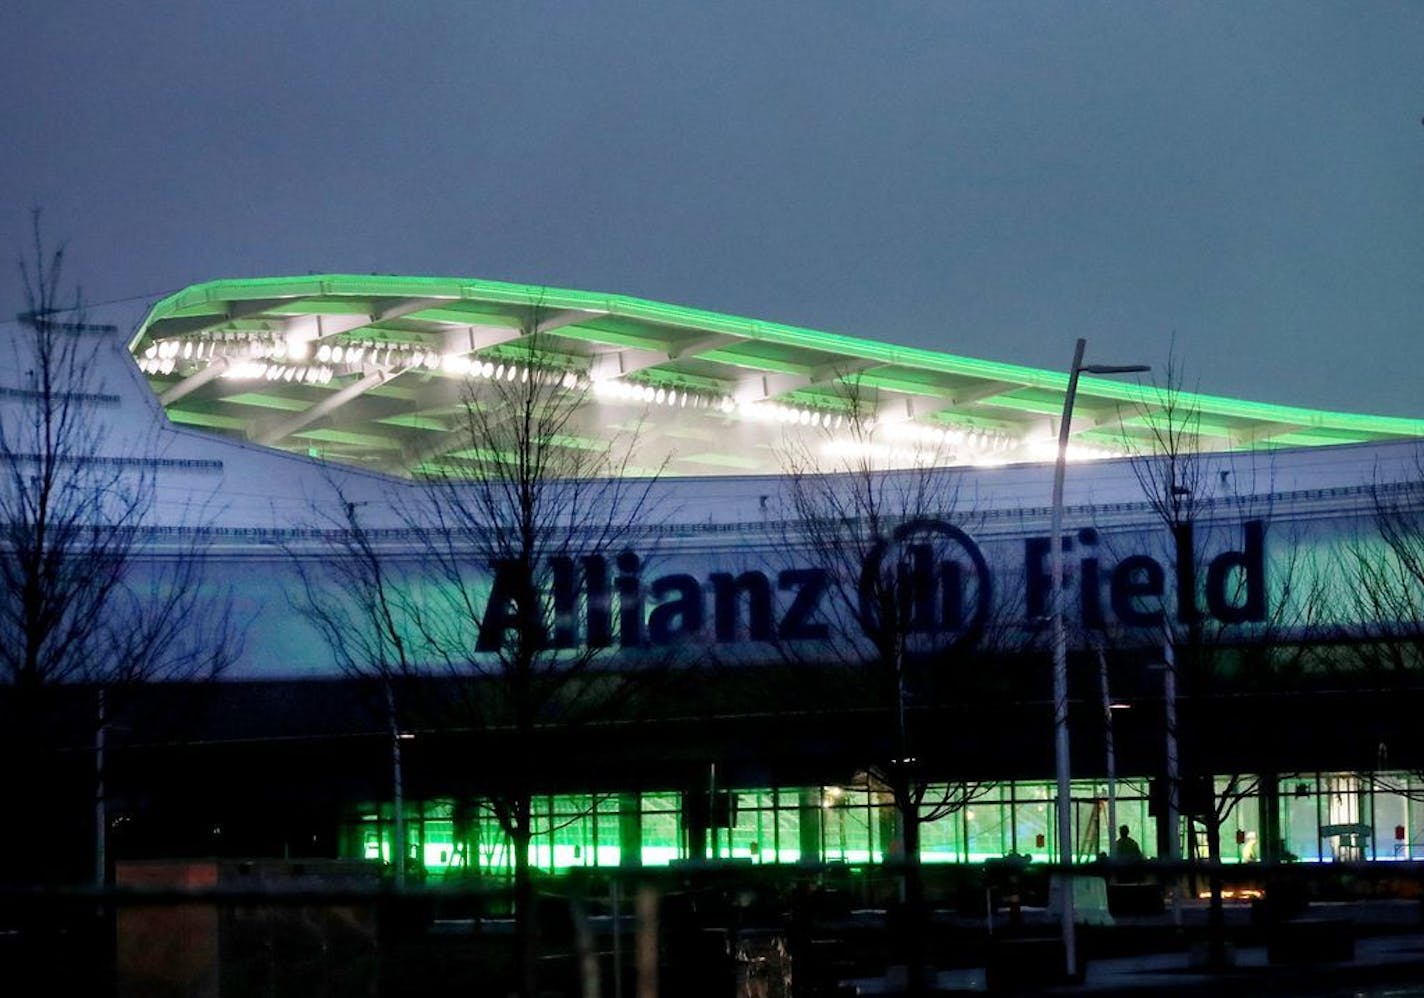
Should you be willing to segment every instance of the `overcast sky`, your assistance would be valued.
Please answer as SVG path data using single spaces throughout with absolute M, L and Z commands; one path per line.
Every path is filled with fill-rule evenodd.
M 0 5 L 0 251 L 16 259 L 33 205 L 42 206 L 48 232 L 68 240 L 71 270 L 91 300 L 160 294 L 206 279 L 338 271 L 485 277 L 626 294 L 996 360 L 1064 369 L 1077 336 L 1087 336 L 1089 361 L 1163 363 L 1173 336 L 1195 389 L 1306 406 L 1424 417 L 1424 3 L 873 3 L 869 2 L 417 2 L 9 0 Z M 0 274 L 0 309 L 8 317 L 20 308 L 12 266 Z

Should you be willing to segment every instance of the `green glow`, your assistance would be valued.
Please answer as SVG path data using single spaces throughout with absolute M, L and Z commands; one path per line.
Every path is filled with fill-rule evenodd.
M 294 439 L 308 440 L 378 449 L 389 449 L 397 446 L 393 441 L 379 436 L 332 429 L 314 429 L 316 430 L 303 431 L 293 435 Z
M 137 357 L 156 339 L 236 334 L 260 330 L 274 333 L 303 316 L 324 317 L 344 327 L 354 315 L 362 324 L 342 335 L 358 341 L 407 344 L 428 350 L 456 349 L 467 327 L 516 329 L 531 308 L 585 313 L 557 326 L 542 343 L 586 344 L 593 354 L 630 347 L 652 352 L 633 367 L 632 380 L 652 384 L 700 385 L 712 392 L 731 390 L 741 371 L 815 378 L 824 386 L 838 366 L 861 371 L 860 381 L 869 387 L 942 401 L 945 410 L 918 418 L 950 425 L 991 426 L 999 408 L 1005 428 L 1023 430 L 1027 414 L 1055 416 L 1061 409 L 1068 374 L 907 347 L 617 295 L 468 279 L 355 275 L 317 276 L 216 281 L 192 286 L 157 303 L 129 346 Z M 1320 445 L 1424 437 L 1424 420 L 1323 411 L 1181 392 L 1174 404 L 1198 418 L 1203 450 Z M 1136 410 L 1159 408 L 1156 388 L 1085 376 L 1079 383 L 1079 406 L 1085 413 L 1108 412 L 1123 406 L 1123 425 L 1134 431 L 1150 421 Z M 430 375 L 419 373 L 373 389 L 370 394 L 422 402 Z M 230 431 L 241 429 L 191 412 L 205 404 L 197 393 L 168 407 L 174 421 Z M 279 386 L 236 398 L 263 407 L 295 407 L 306 397 Z M 529 354 L 526 343 L 513 341 L 477 352 L 486 359 Z M 374 434 L 346 436 L 341 442 L 390 450 L 391 443 Z M 811 386 L 792 384 L 772 392 L 781 401 Z M 554 366 L 582 364 L 577 348 L 558 359 Z M 149 382 L 160 392 L 177 380 L 153 374 Z M 703 342 L 719 335 L 731 337 L 733 342 Z M 684 356 L 681 351 L 700 342 L 705 346 Z
M 545 441 L 546 444 L 574 450 L 596 451 L 608 449 L 606 442 L 586 437 L 563 434 L 550 435 Z
M 991 378 L 1059 391 L 1066 389 L 1066 373 L 974 359 L 665 304 L 628 297 L 486 281 L 436 278 L 331 275 L 314 277 L 218 281 L 193 286 L 157 303 L 134 342 L 142 342 L 151 327 L 189 307 L 277 297 L 303 298 L 302 309 L 314 312 L 324 305 L 323 297 L 364 295 L 372 298 L 436 297 L 506 303 L 527 307 L 570 308 L 608 312 L 612 315 L 645 320 L 710 332 L 725 332 L 759 341 L 813 349 L 927 370 Z M 1264 420 L 1316 426 L 1328 424 L 1411 437 L 1424 435 L 1424 420 L 1338 413 L 1243 401 L 1195 393 L 1182 393 L 1181 403 L 1190 408 Z M 1152 402 L 1151 392 L 1130 384 L 1085 376 L 1081 379 L 1083 393 L 1145 404 Z
M 302 298 L 300 310 L 313 312 L 332 307 L 331 298 L 365 297 L 369 298 L 440 297 L 533 307 L 579 309 L 709 332 L 725 332 L 761 342 L 818 350 L 926 370 L 991 378 L 1061 391 L 1066 389 L 1067 374 L 1017 365 L 972 359 L 917 348 L 901 347 L 840 335 L 621 296 L 488 281 L 439 278 L 350 275 L 325 275 L 309 277 L 214 281 L 190 287 L 157 303 L 133 343 L 143 342 L 150 329 L 185 308 L 256 299 Z M 1229 399 L 1194 393 L 1182 393 L 1182 404 L 1193 409 L 1313 426 L 1330 423 L 1407 436 L 1424 436 L 1424 420 L 1335 413 Z M 1151 403 L 1151 391 L 1131 384 L 1084 376 L 1080 384 L 1084 393 L 1139 403 Z
M 440 421 L 424 414 L 397 414 L 374 421 L 380 424 L 403 427 L 420 430 L 443 432 L 448 431 L 449 427 Z
M 166 414 L 170 421 L 177 424 L 232 431 L 236 432 L 244 430 L 248 422 L 244 419 L 189 409 L 180 409 L 175 407 L 168 410 Z
M 244 405 L 288 411 L 304 411 L 311 403 L 302 399 L 290 398 L 272 394 L 250 392 L 223 397 L 222 403 Z
M 701 859 L 773 864 L 833 862 L 855 867 L 883 862 L 893 837 L 894 812 L 887 795 L 858 787 L 734 789 L 735 815 L 731 828 L 708 829 Z M 636 850 L 635 866 L 663 866 L 690 858 L 681 794 L 669 792 L 540 796 L 532 799 L 535 833 L 528 855 L 536 869 L 555 874 L 581 868 L 622 867 L 628 849 Z M 1047 863 L 1054 853 L 1054 786 L 1040 781 L 980 786 L 969 804 L 921 827 L 921 860 L 928 864 L 980 863 L 1014 853 Z M 470 807 L 458 825 L 450 800 L 406 803 L 407 855 L 432 880 L 469 873 L 505 878 L 513 868 L 509 841 L 486 808 Z M 1289 848 L 1307 861 L 1327 858 L 1317 849 L 1320 827 L 1343 820 L 1336 812 L 1361 790 L 1353 773 L 1281 777 L 1294 792 L 1280 794 L 1281 826 Z M 1406 795 L 1424 790 L 1424 777 L 1404 772 L 1377 774 L 1376 805 L 1402 817 L 1381 823 L 1374 841 L 1354 845 L 1362 859 L 1401 860 L 1424 858 L 1421 836 L 1412 835 L 1403 849 L 1393 841 L 1393 824 L 1403 823 Z M 393 815 L 389 804 L 370 807 L 346 826 L 341 837 L 343 855 L 389 864 L 392 852 Z M 1110 850 L 1115 830 L 1107 827 L 1099 807 L 1107 792 L 1101 782 L 1078 780 L 1073 785 L 1075 837 L 1085 859 Z M 1148 858 L 1156 856 L 1156 824 L 1149 812 L 1149 779 L 1128 775 L 1118 780 L 1117 821 L 1129 825 Z M 1229 864 L 1253 859 L 1243 841 L 1259 837 L 1259 807 L 1254 796 L 1233 810 L 1222 859 Z M 943 788 L 931 786 L 925 800 L 934 801 Z M 1227 779 L 1217 778 L 1219 793 Z
M 502 451 L 487 448 L 475 447 L 450 452 L 445 458 L 472 461 L 504 466 L 509 466 L 515 464 L 515 456 L 512 452 Z

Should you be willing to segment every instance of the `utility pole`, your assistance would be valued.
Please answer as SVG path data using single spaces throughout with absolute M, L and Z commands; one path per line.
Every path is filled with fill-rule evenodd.
M 1064 871 L 1060 875 L 1061 929 L 1065 952 L 1065 968 L 1069 980 L 1077 978 L 1077 969 L 1072 866 L 1074 860 L 1072 829 L 1071 772 L 1069 754 L 1067 648 L 1063 586 L 1064 560 L 1063 533 L 1065 472 L 1073 409 L 1080 375 L 1086 373 L 1097 375 L 1147 372 L 1150 368 L 1144 365 L 1116 366 L 1082 364 L 1087 340 L 1079 338 L 1076 344 L 1060 421 L 1053 484 L 1050 536 L 1050 608 L 1053 630 L 1053 680 L 1058 860 Z

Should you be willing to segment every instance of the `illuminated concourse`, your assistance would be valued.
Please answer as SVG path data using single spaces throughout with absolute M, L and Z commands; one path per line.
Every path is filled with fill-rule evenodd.
M 892 804 L 860 788 L 828 787 L 733 791 L 735 813 L 728 825 L 710 830 L 702 859 L 733 859 L 752 864 L 836 863 L 851 866 L 883 862 L 895 836 Z M 1424 860 L 1424 810 L 1419 803 L 1424 781 L 1410 772 L 1378 772 L 1365 778 L 1353 773 L 1288 774 L 1278 803 L 1283 849 L 1301 862 Z M 681 795 L 674 793 L 549 795 L 537 805 L 547 832 L 536 835 L 532 861 L 538 869 L 555 874 L 582 867 L 667 866 L 689 859 Z M 1004 781 L 992 784 L 967 807 L 925 826 L 920 854 L 925 863 L 979 863 L 1013 854 L 1052 862 L 1054 784 Z M 457 804 L 436 799 L 410 808 L 410 851 L 432 880 L 474 869 L 486 874 L 507 874 L 512 867 L 507 840 L 493 820 L 461 821 Z M 342 826 L 340 855 L 389 862 L 392 834 L 388 806 L 355 814 Z M 1079 840 L 1089 851 L 1084 860 L 1110 850 L 1103 783 L 1084 780 L 1074 784 Z M 1243 797 L 1228 825 L 1223 862 L 1249 862 L 1261 859 L 1260 794 Z M 1147 780 L 1127 779 L 1119 785 L 1115 814 L 1144 839 L 1144 858 L 1158 858 Z M 1193 856 L 1207 858 L 1205 836 L 1198 836 Z
M 112 856 L 322 856 L 388 864 L 399 847 L 425 878 L 508 874 L 512 848 L 494 807 L 516 778 L 532 789 L 530 861 L 543 872 L 725 860 L 743 864 L 876 864 L 899 849 L 896 808 L 876 766 L 908 755 L 924 794 L 919 855 L 930 864 L 976 863 L 1014 853 L 1045 862 L 1057 855 L 1049 614 L 1051 478 L 1068 376 L 616 296 L 468 280 L 330 275 L 200 284 L 161 301 L 111 356 L 106 454 L 148 475 L 154 489 L 147 557 L 155 564 L 200 537 L 204 585 L 229 594 L 243 627 L 239 655 L 214 683 L 165 682 L 125 704 L 108 737 L 108 823 Z M 1234 400 L 1085 376 L 1074 408 L 1064 506 L 1074 854 L 1091 860 L 1128 824 L 1149 858 L 1167 854 L 1162 799 L 1171 709 L 1183 788 L 1232 806 L 1222 825 L 1223 859 L 1408 860 L 1424 853 L 1424 749 L 1415 734 L 1421 703 L 1419 593 L 1362 602 L 1359 566 L 1398 567 L 1403 559 L 1389 525 L 1424 519 L 1424 420 L 1334 413 Z M 540 660 L 612 695 L 595 714 L 573 709 L 583 686 L 557 690 L 533 723 L 500 713 L 497 660 L 519 631 L 514 579 L 461 543 L 427 504 L 432 480 L 473 493 L 495 445 L 470 438 L 470 425 L 507 426 L 509 387 L 530 384 L 567 411 L 549 445 L 571 457 L 629 449 L 617 472 L 626 489 L 581 492 L 578 527 L 539 556 L 552 614 Z M 348 653 L 361 617 L 312 619 L 356 523 L 405 611 L 424 626 L 397 678 L 374 674 Z M 853 485 L 861 468 L 874 488 L 919 499 L 887 512 L 886 542 L 850 568 L 835 563 L 801 492 L 812 459 Z M 855 594 L 869 572 L 909 575 L 903 722 L 868 678 Z M 579 547 L 625 505 L 635 489 L 638 511 L 605 550 Z M 1167 525 L 1152 488 L 1166 481 L 1166 495 L 1192 498 L 1191 519 Z M 1165 681 L 1163 628 L 1181 633 L 1176 692 Z M 1178 849 L 1204 858 L 1202 826 L 1183 823 Z M 1180 451 L 1164 454 L 1161 428 L 1175 414 Z M 437 618 L 463 599 L 464 627 Z M 1174 462 L 1191 466 L 1190 480 L 1161 477 Z M 453 711 L 467 697 L 487 713 Z

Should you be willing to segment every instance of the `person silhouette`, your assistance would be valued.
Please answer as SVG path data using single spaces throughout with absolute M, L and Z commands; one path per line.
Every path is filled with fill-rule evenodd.
M 1130 826 L 1123 824 L 1119 830 L 1119 837 L 1114 846 L 1114 859 L 1120 862 L 1131 863 L 1142 862 L 1143 856 L 1140 845 L 1130 836 Z

